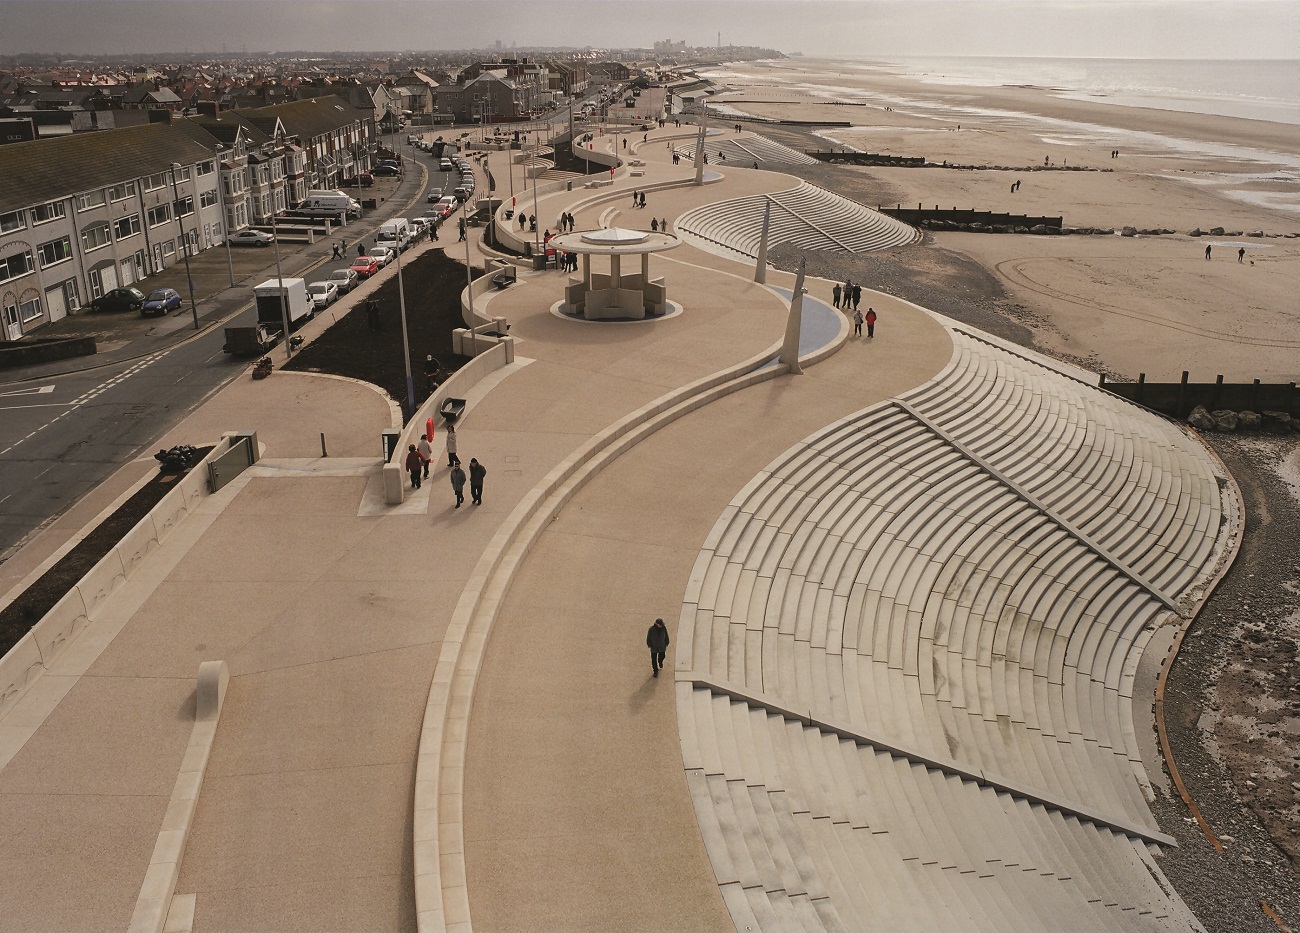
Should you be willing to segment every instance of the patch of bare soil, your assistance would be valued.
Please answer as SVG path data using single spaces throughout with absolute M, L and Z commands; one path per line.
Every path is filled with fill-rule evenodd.
M 361 306 L 341 318 L 301 350 L 284 368 L 292 370 L 329 373 L 368 381 L 382 388 L 405 409 L 407 394 L 398 282 L 395 275 L 375 292 L 371 299 L 376 303 L 378 317 L 374 318 Z M 402 266 L 411 367 L 417 408 L 429 394 L 424 374 L 426 356 L 431 355 L 440 363 L 445 376 L 470 360 L 452 353 L 452 331 L 463 326 L 459 296 L 467 284 L 466 266 L 447 257 L 443 251 L 435 249 Z M 482 269 L 472 269 L 474 279 L 483 274 Z M 448 225 L 447 230 L 454 233 L 456 227 Z M 412 413 L 404 410 L 407 420 Z
M 0 656 L 8 651 L 75 586 L 77 582 L 143 518 L 175 485 L 181 475 L 159 473 L 152 478 L 4 609 L 0 611 Z M 199 448 L 199 457 L 205 456 L 212 448 Z

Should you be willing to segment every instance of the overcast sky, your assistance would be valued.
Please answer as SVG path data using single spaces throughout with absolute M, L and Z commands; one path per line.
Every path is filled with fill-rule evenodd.
M 528 0 L 93 0 L 0 0 L 0 55 L 37 51 L 74 54 L 313 50 L 323 52 L 486 48 L 499 39 L 506 45 L 648 47 L 659 38 L 701 45 L 726 44 L 757 45 L 810 55 L 847 55 L 882 58 L 904 55 L 996 55 L 1195 58 L 1300 58 L 1300 0 L 825 0 Z

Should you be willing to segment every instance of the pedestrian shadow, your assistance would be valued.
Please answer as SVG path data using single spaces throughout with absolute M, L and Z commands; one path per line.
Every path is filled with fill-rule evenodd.
M 655 678 L 647 674 L 642 684 L 629 696 L 628 707 L 634 715 L 640 714 L 643 708 L 655 693 L 660 680 L 665 678 Z

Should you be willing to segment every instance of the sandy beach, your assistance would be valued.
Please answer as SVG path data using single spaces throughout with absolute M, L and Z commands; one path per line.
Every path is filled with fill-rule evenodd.
M 729 65 L 713 79 L 727 89 L 710 102 L 766 119 L 849 121 L 852 125 L 806 133 L 804 148 L 846 148 L 984 169 L 833 166 L 881 205 L 940 206 L 1062 217 L 1065 227 L 1115 229 L 1116 235 L 1031 236 L 934 231 L 923 245 L 896 252 L 898 262 L 934 246 L 965 256 L 987 270 L 1012 301 L 1024 308 L 1036 347 L 1081 362 L 1120 379 L 1176 380 L 1187 369 L 1193 381 L 1225 379 L 1291 382 L 1300 379 L 1300 311 L 1294 298 L 1300 284 L 1300 196 L 1294 178 L 1300 167 L 1300 133 L 1294 125 L 1067 99 L 1042 88 L 946 86 L 863 68 L 859 63 L 796 59 L 777 62 Z M 1174 230 L 1173 234 L 1127 237 L 1117 235 L 1125 227 Z M 1190 237 L 1196 229 L 1224 228 L 1224 235 Z

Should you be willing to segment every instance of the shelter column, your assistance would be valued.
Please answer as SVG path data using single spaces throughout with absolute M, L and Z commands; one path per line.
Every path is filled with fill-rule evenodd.
M 582 265 L 582 271 L 583 281 L 585 289 L 590 290 L 591 284 L 590 253 L 581 253 Z
M 649 282 L 650 253 L 642 253 L 641 271 L 642 287 L 644 288 Z
M 621 256 L 617 253 L 611 254 L 611 278 L 610 287 L 616 289 L 621 287 Z

